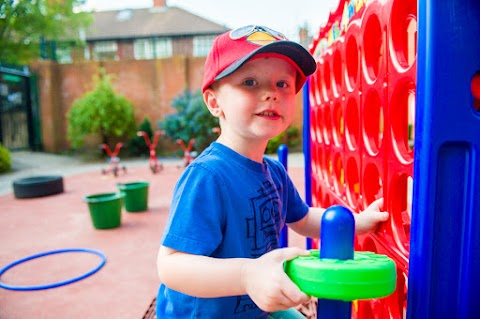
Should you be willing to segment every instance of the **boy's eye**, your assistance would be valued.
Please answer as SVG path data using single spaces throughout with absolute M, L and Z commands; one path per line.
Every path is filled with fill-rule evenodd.
M 253 86 L 257 84 L 257 81 L 253 79 L 248 79 L 244 81 L 244 85 L 249 86 Z
M 277 87 L 282 88 L 287 88 L 289 86 L 287 82 L 281 81 L 279 82 L 277 82 Z

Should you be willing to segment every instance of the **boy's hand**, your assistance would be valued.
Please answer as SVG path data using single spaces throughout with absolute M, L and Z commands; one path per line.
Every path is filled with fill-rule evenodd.
M 283 265 L 285 261 L 290 260 L 300 255 L 309 256 L 309 251 L 298 248 L 284 248 L 274 250 L 256 259 L 251 259 L 247 261 L 242 270 L 242 281 L 246 292 L 260 309 L 269 312 L 287 309 L 309 301 L 310 297 L 301 291 L 290 279 L 284 271 Z
M 360 235 L 369 233 L 374 232 L 377 228 L 379 223 L 384 222 L 388 220 L 389 216 L 388 212 L 382 211 L 383 203 L 383 198 L 380 198 L 371 203 L 364 211 L 359 214 L 354 214 L 355 220 L 355 229 L 356 235 Z

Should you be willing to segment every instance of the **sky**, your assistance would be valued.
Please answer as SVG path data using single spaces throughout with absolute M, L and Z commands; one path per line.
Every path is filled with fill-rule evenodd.
M 338 0 L 243 0 L 239 1 L 217 0 L 167 0 L 167 5 L 180 7 L 190 12 L 212 21 L 226 26 L 232 28 L 252 24 L 257 24 L 267 26 L 283 33 L 292 40 L 298 40 L 298 30 L 300 26 L 308 25 L 311 35 L 316 34 L 320 27 L 326 23 L 330 12 L 335 10 L 338 4 Z M 94 9 L 98 11 L 113 10 L 117 10 L 127 8 L 140 8 L 151 7 L 153 4 L 153 0 L 87 0 L 85 7 L 88 9 Z

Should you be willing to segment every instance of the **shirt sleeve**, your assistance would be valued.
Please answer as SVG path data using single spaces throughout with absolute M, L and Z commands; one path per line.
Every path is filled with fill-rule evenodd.
M 222 202 L 220 188 L 214 173 L 202 166 L 192 163 L 186 169 L 177 183 L 175 188 L 169 215 L 161 242 L 164 246 L 187 253 L 208 256 L 218 247 L 222 240 L 222 225 L 224 218 L 222 215 Z

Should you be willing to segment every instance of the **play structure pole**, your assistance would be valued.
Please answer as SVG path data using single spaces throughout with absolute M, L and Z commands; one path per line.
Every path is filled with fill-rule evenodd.
M 278 148 L 277 153 L 278 151 L 278 158 L 279 160 L 287 171 L 288 171 L 288 148 L 285 144 L 281 144 Z M 280 234 L 280 238 L 279 245 L 282 249 L 284 247 L 288 247 L 288 227 L 286 224 L 281 231 Z
M 354 243 L 355 221 L 352 213 L 348 208 L 341 206 L 335 205 L 327 208 L 322 217 L 320 237 L 320 259 L 326 258 L 342 260 L 354 259 Z M 319 298 L 317 306 L 317 318 L 322 319 L 351 319 L 351 302 L 347 302 L 338 300 L 326 299 Z
M 311 148 L 310 143 L 311 139 L 310 128 L 310 110 L 309 87 L 309 80 L 307 80 L 304 86 L 303 91 L 303 137 L 302 139 L 303 143 L 304 165 L 305 187 L 305 200 L 308 206 L 312 207 L 312 192 L 311 181 L 312 177 L 311 160 Z M 312 249 L 312 238 L 306 238 L 306 249 Z

